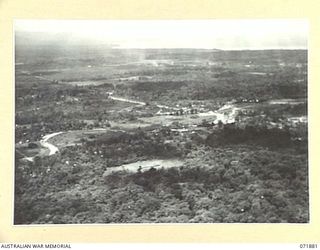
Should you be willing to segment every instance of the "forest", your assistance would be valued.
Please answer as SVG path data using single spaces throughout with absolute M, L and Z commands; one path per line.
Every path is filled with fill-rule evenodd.
M 15 66 L 15 85 L 15 179 L 14 224 L 138 223 L 309 223 L 308 150 L 307 50 L 234 51 L 181 49 L 171 50 L 128 50 L 104 48 L 50 48 L 19 45 L 16 51 L 16 61 L 24 63 Z M 127 166 L 134 163 L 142 165 L 133 171 Z M 161 162 L 178 163 L 169 167 L 159 164 Z M 49 145 L 58 149 L 51 155 Z M 150 167 L 143 167 L 150 162 L 158 163 Z

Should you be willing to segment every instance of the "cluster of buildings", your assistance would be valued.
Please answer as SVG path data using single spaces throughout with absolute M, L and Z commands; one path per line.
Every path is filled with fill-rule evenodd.
M 199 110 L 195 108 L 187 108 L 183 107 L 185 108 L 175 109 L 166 108 L 162 108 L 155 114 L 158 115 L 169 115 L 176 116 L 185 115 L 198 114 L 199 112 Z

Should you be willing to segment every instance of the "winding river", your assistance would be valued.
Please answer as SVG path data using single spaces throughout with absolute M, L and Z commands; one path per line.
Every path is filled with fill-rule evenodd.
M 41 146 L 47 148 L 49 151 L 49 156 L 52 155 L 53 155 L 59 151 L 58 147 L 57 147 L 54 145 L 48 142 L 49 139 L 55 136 L 64 133 L 62 132 L 54 132 L 56 133 L 52 133 L 44 136 L 43 137 L 40 141 Z

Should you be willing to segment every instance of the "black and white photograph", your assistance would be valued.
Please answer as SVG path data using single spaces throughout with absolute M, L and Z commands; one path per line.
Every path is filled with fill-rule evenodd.
M 14 60 L 15 126 L 14 161 L 14 225 L 47 224 L 227 223 L 309 223 L 308 122 L 308 21 L 301 19 L 222 19 L 182 20 L 98 20 L 18 19 L 14 22 Z

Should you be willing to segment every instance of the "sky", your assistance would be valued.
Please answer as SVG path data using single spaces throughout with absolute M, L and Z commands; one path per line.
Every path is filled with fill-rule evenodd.
M 48 39 L 54 37 L 63 37 L 68 41 L 74 41 L 99 44 L 107 44 L 114 47 L 121 48 L 191 48 L 236 50 L 251 49 L 307 49 L 308 27 L 308 21 L 299 19 L 257 19 L 245 20 L 241 19 L 235 20 L 214 20 L 209 20 L 15 20 L 15 32 L 36 32 L 48 34 Z

